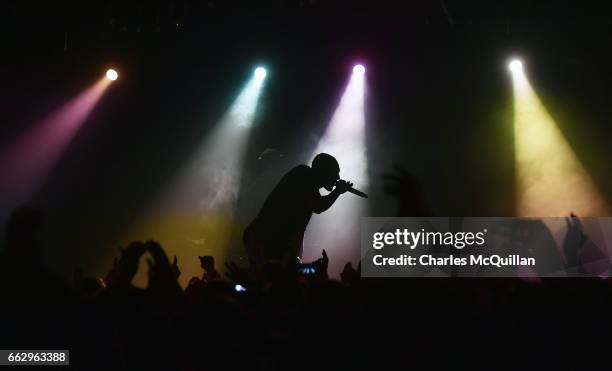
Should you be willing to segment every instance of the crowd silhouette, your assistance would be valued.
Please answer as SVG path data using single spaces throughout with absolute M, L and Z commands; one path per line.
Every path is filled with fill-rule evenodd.
M 70 349 L 71 368 L 86 370 L 200 370 L 227 369 L 256 370 L 335 370 L 400 368 L 405 369 L 467 369 L 471 370 L 562 369 L 610 369 L 610 362 L 605 356 L 612 323 L 612 280 L 595 278 L 540 279 L 536 282 L 516 279 L 364 279 L 360 277 L 360 267 L 347 263 L 338 280 L 329 278 L 327 271 L 329 260 L 324 249 L 319 259 L 307 265 L 312 270 L 304 270 L 275 261 L 264 262 L 255 270 L 228 262 L 222 270 L 211 256 L 193 256 L 200 261 L 202 275 L 192 278 L 184 289 L 179 286 L 180 262 L 168 256 L 162 246 L 154 241 L 136 241 L 121 249 L 105 277 L 91 277 L 77 269 L 71 283 L 50 271 L 44 264 L 44 235 L 44 216 L 41 210 L 25 204 L 14 211 L 5 229 L 5 246 L 0 263 L 1 322 L 0 349 Z M 399 216 L 430 216 L 430 211 L 416 177 L 399 168 L 387 176 L 386 192 L 398 198 Z M 149 281 L 144 289 L 136 288 L 132 283 L 144 254 Z M 576 219 L 568 220 L 568 239 L 584 241 Z

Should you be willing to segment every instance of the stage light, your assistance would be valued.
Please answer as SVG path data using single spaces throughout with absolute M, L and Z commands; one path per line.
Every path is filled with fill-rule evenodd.
M 260 95 L 265 85 L 261 73 L 254 73 L 225 113 L 197 146 L 189 158 L 176 173 L 133 227 L 129 229 L 121 239 L 122 244 L 130 241 L 154 238 L 166 247 L 169 255 L 185 256 L 212 255 L 218 261 L 226 261 L 229 252 L 235 252 L 228 248 L 234 236 L 236 221 L 234 215 L 237 204 L 243 172 L 243 161 L 256 112 Z M 181 283 L 186 285 L 189 277 L 196 276 L 202 272 L 197 260 L 186 260 L 181 266 Z M 135 279 L 136 284 L 142 286 L 146 281 L 146 273 L 139 272 Z
M 514 135 L 517 190 L 516 199 L 517 203 L 516 212 L 518 216 L 537 217 L 568 216 L 571 212 L 581 216 L 609 216 L 607 204 L 594 183 L 549 113 L 542 103 L 525 75 L 519 71 L 518 64 L 514 64 L 512 74 L 514 97 Z
M 117 80 L 118 76 L 118 74 L 116 70 L 112 69 L 108 69 L 106 73 L 106 77 L 110 80 L 113 81 Z
M 0 150 L 0 210 L 9 210 L 22 202 L 30 201 L 38 192 L 62 155 L 101 97 L 111 82 L 103 76 L 94 84 L 67 103 L 50 114 L 42 120 L 23 133 L 11 143 Z
M 340 167 L 340 178 L 354 182 L 356 188 L 367 193 L 369 184 L 367 165 L 366 146 L 365 99 L 366 83 L 363 72 L 364 68 L 360 65 L 355 67 L 338 105 L 328 125 L 315 150 L 309 158 L 310 162 L 319 153 L 324 152 L 334 156 L 338 160 Z M 368 215 L 368 202 L 364 199 L 348 193 L 341 197 L 330 209 L 312 218 L 305 235 L 303 257 L 304 261 L 313 261 L 319 258 L 323 248 L 327 249 L 330 259 L 329 273 L 338 276 L 347 261 L 352 261 L 355 266 L 360 259 L 359 243 L 361 217 Z M 326 247 L 333 247 L 331 250 Z
M 509 64 L 509 68 L 512 73 L 521 73 L 523 70 L 523 65 L 521 61 L 517 59 L 513 59 Z
M 262 67 L 257 67 L 255 70 L 255 75 L 256 79 L 261 80 L 262 80 L 266 77 L 267 73 L 266 69 Z
M 353 67 L 353 73 L 359 75 L 363 75 L 365 72 L 365 67 L 363 65 L 359 64 L 358 64 Z

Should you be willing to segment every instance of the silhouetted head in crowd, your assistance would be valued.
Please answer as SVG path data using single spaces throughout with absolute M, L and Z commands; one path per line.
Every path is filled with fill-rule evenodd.
M 42 235 L 44 224 L 44 216 L 41 210 L 31 205 L 26 204 L 18 207 L 12 213 L 7 223 L 5 231 L 5 253 L 11 260 L 26 261 L 37 261 L 41 259 L 42 245 Z
M 332 156 L 326 153 L 320 153 L 314 158 L 311 166 L 314 172 L 316 185 L 322 187 L 331 192 L 333 189 L 336 182 L 340 179 L 339 175 L 340 169 L 338 161 Z

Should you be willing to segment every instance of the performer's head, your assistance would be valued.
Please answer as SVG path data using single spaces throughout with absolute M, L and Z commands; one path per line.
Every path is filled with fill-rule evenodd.
M 314 172 L 316 185 L 320 187 L 324 187 L 326 190 L 331 191 L 336 183 L 340 178 L 339 176 L 340 168 L 337 160 L 332 156 L 326 153 L 321 153 L 316 155 L 312 163 L 312 168 Z

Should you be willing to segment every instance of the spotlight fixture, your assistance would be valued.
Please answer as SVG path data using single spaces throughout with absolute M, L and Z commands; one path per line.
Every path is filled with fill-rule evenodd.
M 118 72 L 113 69 L 108 69 L 106 73 L 106 77 L 110 80 L 113 81 L 117 80 L 118 76 Z
M 353 73 L 355 74 L 359 74 L 361 75 L 365 73 L 365 67 L 363 65 L 359 64 L 358 64 L 353 67 Z
M 523 68 L 523 65 L 521 61 L 517 59 L 513 59 L 509 64 L 509 68 L 512 73 L 518 73 L 522 72 Z
M 264 79 L 266 77 L 267 73 L 266 69 L 262 67 L 257 67 L 255 70 L 255 77 L 260 80 Z

